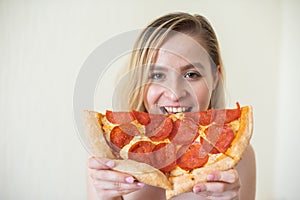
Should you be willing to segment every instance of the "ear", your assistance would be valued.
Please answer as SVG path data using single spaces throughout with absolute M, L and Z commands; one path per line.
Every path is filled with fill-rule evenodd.
M 221 68 L 219 64 L 217 67 L 217 69 L 214 75 L 213 89 L 215 89 L 220 79 L 221 73 Z

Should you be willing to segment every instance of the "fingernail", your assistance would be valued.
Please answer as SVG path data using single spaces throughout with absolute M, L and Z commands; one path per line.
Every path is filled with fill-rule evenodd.
M 213 174 L 208 174 L 207 176 L 207 180 L 212 181 L 215 179 L 215 175 Z
M 139 182 L 138 181 L 137 186 L 142 187 L 144 186 L 144 183 Z
M 201 192 L 201 187 L 199 186 L 194 186 L 193 191 L 194 193 L 198 193 Z
M 134 178 L 132 177 L 126 177 L 125 180 L 127 183 L 134 183 Z
M 114 167 L 115 164 L 114 161 L 110 160 L 111 161 L 106 162 L 106 166 L 110 167 L 110 168 Z

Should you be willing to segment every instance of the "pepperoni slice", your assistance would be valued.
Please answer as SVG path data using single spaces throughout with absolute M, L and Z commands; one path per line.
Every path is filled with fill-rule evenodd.
M 207 126 L 207 125 L 211 124 L 211 123 L 213 120 L 213 110 L 207 110 L 205 111 L 201 111 L 199 114 L 199 124 L 203 126 Z
M 178 158 L 182 157 L 184 153 L 185 154 L 187 152 L 191 144 L 184 144 L 186 145 L 181 145 L 179 149 L 176 154 L 177 159 L 178 161 Z
M 140 133 L 137 127 L 134 125 L 130 123 L 126 124 L 123 124 L 119 125 L 119 128 L 125 133 L 129 135 L 134 136 L 140 135 Z
M 234 133 L 232 129 L 228 126 L 224 125 L 213 125 L 206 129 L 205 132 L 207 138 L 210 142 L 219 152 L 224 153 L 225 153 L 230 146 L 234 138 Z
M 237 104 L 237 108 L 235 109 L 229 109 L 215 110 L 214 113 L 214 122 L 218 123 L 219 124 L 226 124 L 231 122 L 239 118 L 241 114 L 240 106 L 238 102 Z
M 152 136 L 150 135 L 155 135 L 152 133 L 154 133 L 161 128 L 162 125 L 163 127 L 163 122 L 165 121 L 166 117 L 165 115 L 157 114 L 149 114 L 149 116 L 151 121 L 150 122 L 146 127 L 145 125 L 147 135 Z
M 206 111 L 197 112 L 193 112 L 185 113 L 184 116 L 185 118 L 189 118 L 193 120 L 195 124 L 199 124 L 203 126 L 207 126 L 207 125 L 211 124 L 211 123 L 213 120 L 213 110 L 204 110 Z
M 118 126 L 115 126 L 111 131 L 110 135 L 110 139 L 111 143 L 115 145 L 115 146 L 120 149 L 116 149 L 118 150 L 122 149 L 125 145 L 129 144 L 131 140 L 132 140 L 134 136 L 130 135 L 125 132 Z
M 168 138 L 168 137 L 171 132 L 173 127 L 173 123 L 171 118 L 167 118 L 166 116 L 162 115 L 149 115 L 152 116 L 151 121 L 151 123 L 146 126 L 146 134 L 151 140 L 156 141 L 160 141 L 165 139 Z
M 177 165 L 181 168 L 185 170 L 190 170 L 204 166 L 207 162 L 209 157 L 203 150 L 202 152 L 202 145 L 199 143 L 195 143 L 190 146 L 189 147 L 187 151 L 177 160 Z
M 148 125 L 151 121 L 149 114 L 145 112 L 142 112 L 133 110 L 133 112 L 132 110 L 133 115 L 138 122 L 143 125 Z
M 220 153 L 216 148 L 207 141 L 201 137 L 200 140 L 201 143 L 203 148 L 203 151 L 208 152 L 206 153 L 216 154 Z
M 171 132 L 168 137 L 170 141 L 173 141 L 175 137 L 176 136 L 180 126 L 181 122 L 181 120 L 175 120 L 177 121 L 173 122 L 173 127 Z
M 141 141 L 137 142 L 131 146 L 128 152 L 128 158 L 136 161 L 145 163 L 151 165 L 152 165 L 153 155 L 153 151 L 156 146 L 156 145 L 149 141 Z
M 199 124 L 203 126 L 207 126 L 214 122 L 218 124 L 226 124 L 231 122 L 239 118 L 241 114 L 240 106 L 239 103 L 236 103 L 237 107 L 236 109 L 220 109 L 218 110 L 212 109 L 199 112 L 197 112 L 185 113 L 185 117 L 191 118 L 197 124 Z
M 171 136 L 169 137 L 171 141 L 177 144 L 189 144 L 193 142 L 199 135 L 198 130 L 198 125 L 194 123 L 191 119 L 187 118 L 186 119 L 180 120 L 176 120 L 174 124 L 175 130 L 170 134 Z
M 206 111 L 196 112 L 189 112 L 184 114 L 185 119 L 186 118 L 189 118 L 193 120 L 196 124 L 201 124 L 199 125 L 205 126 L 209 125 L 213 120 L 213 111 L 211 110 L 204 110 Z
M 132 112 L 115 112 L 108 110 L 106 112 L 106 117 L 108 121 L 114 124 L 124 124 L 132 122 L 134 120 L 134 116 L 133 116 Z
M 176 146 L 171 143 L 161 143 L 157 145 L 156 146 L 153 151 L 154 155 L 154 160 L 152 161 L 152 165 L 160 170 L 165 173 L 172 171 L 176 166 Z
M 184 113 L 184 119 L 188 119 L 192 120 L 195 124 L 199 124 L 200 120 L 200 116 L 199 112 L 186 112 L 188 113 Z

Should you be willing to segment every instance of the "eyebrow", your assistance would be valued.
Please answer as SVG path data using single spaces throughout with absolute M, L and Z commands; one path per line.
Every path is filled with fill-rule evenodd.
M 197 68 L 195 69 L 199 68 L 204 69 L 204 67 L 201 63 L 197 62 L 198 63 L 189 64 L 181 66 L 180 69 L 182 71 L 188 71 L 186 70 Z M 167 68 L 165 66 L 157 65 L 153 64 L 155 65 L 151 65 L 150 68 L 150 70 L 158 70 L 167 71 Z
M 150 70 L 158 70 L 167 71 L 167 68 L 163 66 L 159 65 L 152 64 L 154 65 L 150 65 Z
M 197 62 L 198 63 L 188 64 L 181 67 L 181 70 L 184 71 L 195 68 L 197 69 L 198 68 L 204 69 L 204 67 L 201 63 Z

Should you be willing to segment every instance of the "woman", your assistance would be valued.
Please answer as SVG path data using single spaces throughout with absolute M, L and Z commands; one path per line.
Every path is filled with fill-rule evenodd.
M 160 17 L 147 26 L 138 38 L 132 53 L 129 73 L 122 80 L 130 80 L 127 85 L 121 80 L 121 85 L 126 87 L 122 88 L 123 101 L 119 101 L 128 111 L 133 109 L 153 113 L 169 113 L 199 111 L 211 108 L 220 108 L 225 107 L 223 81 L 224 83 L 224 71 L 217 39 L 213 29 L 207 20 L 199 15 L 192 15 L 185 13 L 173 13 Z M 235 168 L 227 171 L 216 171 L 207 176 L 208 181 L 194 185 L 193 192 L 180 195 L 173 199 L 235 199 L 250 200 L 255 199 L 255 157 L 253 149 L 250 145 L 244 154 L 243 158 Z M 102 158 L 90 158 L 88 164 L 90 179 L 89 191 L 90 199 L 104 199 L 108 200 L 119 199 L 165 199 L 165 193 L 163 189 L 150 186 L 135 181 L 132 176 L 111 170 L 115 162 Z M 130 100 L 124 104 L 125 98 Z

